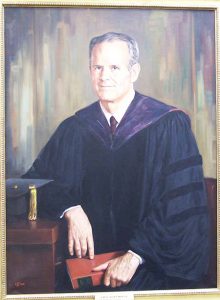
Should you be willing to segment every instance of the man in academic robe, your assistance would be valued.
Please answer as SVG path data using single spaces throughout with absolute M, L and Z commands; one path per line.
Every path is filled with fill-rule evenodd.
M 208 221 L 207 206 L 202 167 L 202 159 L 190 126 L 190 119 L 183 111 L 136 92 L 133 86 L 139 75 L 140 67 L 138 60 L 138 46 L 134 39 L 124 34 L 116 33 L 108 33 L 92 39 L 90 43 L 90 72 L 94 89 L 99 100 L 62 122 L 24 177 L 47 178 L 55 180 L 41 191 L 39 199 L 39 211 L 57 218 L 64 217 L 68 225 L 68 248 L 70 254 L 80 258 L 86 255 L 93 260 L 94 254 L 120 250 L 126 251 L 123 255 L 97 267 L 94 271 L 101 270 L 105 272 L 104 285 L 113 289 L 130 290 L 144 290 L 186 288 L 195 288 L 206 272 L 208 261 Z

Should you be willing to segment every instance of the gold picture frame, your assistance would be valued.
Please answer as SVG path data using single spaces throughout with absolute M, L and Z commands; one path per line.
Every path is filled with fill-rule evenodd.
M 0 195 L 1 202 L 0 207 L 1 218 L 0 216 L 1 224 L 0 238 L 1 242 L 0 251 L 1 266 L 0 264 L 1 287 L 0 298 L 5 299 L 88 299 L 107 300 L 124 298 L 128 299 L 133 297 L 136 299 L 142 298 L 151 300 L 186 299 L 219 299 L 220 295 L 219 253 L 220 252 L 219 237 L 217 240 L 217 288 L 204 288 L 193 290 L 178 290 L 137 292 L 103 293 L 98 294 L 94 293 L 70 294 L 59 293 L 45 294 L 22 294 L 18 295 L 12 294 L 7 294 L 6 254 L 7 256 L 6 245 L 6 190 L 5 186 L 6 174 L 6 141 L 5 137 L 6 131 L 6 86 L 5 82 L 6 76 L 6 69 L 8 54 L 5 50 L 7 34 L 5 30 L 5 25 L 6 9 L 11 8 L 19 9 L 26 8 L 58 8 L 103 9 L 116 9 L 114 10 L 125 9 L 130 10 L 134 9 L 138 10 L 185 11 L 201 11 L 213 12 L 214 16 L 215 58 L 216 82 L 215 86 L 216 98 L 216 120 L 215 124 L 216 136 L 216 143 L 214 144 L 216 155 L 217 200 L 217 238 L 219 233 L 219 182 L 220 174 L 219 155 L 220 133 L 220 106 L 219 102 L 220 88 L 220 58 L 219 54 L 220 44 L 220 1 L 194 0 L 193 1 L 185 0 L 180 1 L 176 0 L 159 1 L 155 0 L 136 0 L 132 1 L 126 0 L 115 1 L 105 0 L 90 0 L 60 1 L 56 0 L 52 1 L 44 1 L 32 0 L 26 1 L 1 0 L 0 14 L 1 26 L 0 31 L 1 51 L 1 81 L 0 116 Z

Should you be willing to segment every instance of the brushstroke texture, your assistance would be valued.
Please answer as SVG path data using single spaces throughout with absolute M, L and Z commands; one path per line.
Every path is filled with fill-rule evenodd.
M 25 172 L 62 119 L 71 115 L 76 111 L 96 100 L 90 82 L 88 64 L 88 42 L 94 36 L 109 31 L 125 32 L 135 37 L 140 45 L 142 68 L 140 78 L 136 85 L 138 91 L 185 110 L 190 115 L 194 132 L 203 158 L 205 175 L 216 177 L 216 152 L 215 83 L 214 12 L 210 11 L 123 9 L 59 8 L 19 8 L 5 7 L 6 72 L 6 161 L 7 177 L 18 176 Z

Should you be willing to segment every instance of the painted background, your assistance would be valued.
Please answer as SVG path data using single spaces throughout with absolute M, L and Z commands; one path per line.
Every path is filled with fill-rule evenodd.
M 88 45 L 91 37 L 110 31 L 124 32 L 136 38 L 140 47 L 141 75 L 135 87 L 138 91 L 183 109 L 190 115 L 193 129 L 204 163 L 204 170 L 205 176 L 216 177 L 216 132 L 215 69 L 214 12 L 210 11 L 132 9 L 84 8 L 13 8 L 7 7 L 5 11 L 6 95 L 6 167 L 7 177 L 19 176 L 28 169 L 39 152 L 60 122 L 81 108 L 96 100 L 90 82 L 88 64 Z

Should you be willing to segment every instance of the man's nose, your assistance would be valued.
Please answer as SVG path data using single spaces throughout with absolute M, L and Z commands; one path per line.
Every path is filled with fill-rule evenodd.
M 107 68 L 103 68 L 100 75 L 100 79 L 102 80 L 106 80 L 110 78 L 110 72 Z

